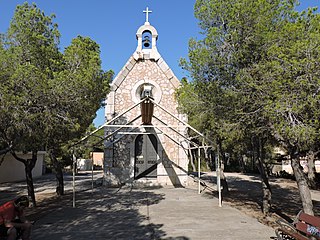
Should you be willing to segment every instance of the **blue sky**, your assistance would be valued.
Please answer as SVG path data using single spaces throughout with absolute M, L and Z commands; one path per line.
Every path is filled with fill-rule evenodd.
M 44 11 L 47 16 L 53 13 L 56 15 L 55 23 L 57 23 L 61 34 L 60 43 L 60 47 L 61 51 L 70 44 L 72 39 L 79 35 L 90 37 L 100 45 L 102 64 L 103 71 L 111 69 L 117 74 L 121 69 L 136 49 L 137 43 L 135 36 L 137 30 L 145 21 L 145 14 L 142 12 L 148 7 L 152 12 L 149 16 L 149 21 L 157 30 L 159 35 L 157 43 L 158 51 L 179 79 L 188 75 L 179 66 L 179 59 L 182 57 L 186 58 L 188 53 L 188 42 L 191 37 L 200 38 L 198 24 L 193 11 L 195 0 L 89 0 L 35 0 L 26 2 L 30 3 L 35 2 L 40 9 Z M 6 32 L 14 13 L 15 8 L 17 4 L 22 4 L 26 0 L 0 0 L 0 32 Z M 319 6 L 320 0 L 301 0 L 301 4 L 300 9 L 304 9 L 309 6 Z M 102 109 L 97 112 L 97 118 L 93 121 L 97 127 L 103 124 L 104 120 L 104 110 Z
M 137 45 L 136 32 L 140 26 L 144 24 L 146 15 L 142 12 L 148 7 L 152 12 L 149 16 L 149 21 L 157 30 L 159 35 L 157 43 L 158 51 L 179 79 L 186 75 L 179 66 L 178 62 L 181 57 L 187 57 L 188 49 L 188 41 L 191 37 L 195 37 L 199 31 L 196 19 L 194 17 L 193 10 L 194 0 L 92 0 L 88 1 L 82 0 L 33 0 L 28 3 L 35 2 L 40 9 L 44 11 L 47 16 L 53 13 L 56 15 L 55 22 L 58 24 L 61 35 L 61 41 L 60 46 L 62 51 L 66 46 L 70 45 L 72 39 L 78 35 L 87 36 L 94 40 L 100 45 L 102 64 L 103 71 L 111 69 L 117 74 L 121 69 L 135 50 Z M 16 5 L 25 2 L 24 0 L 0 0 L 0 32 L 6 31 L 13 16 Z M 97 117 L 94 122 L 97 127 L 104 123 L 104 114 L 103 109 L 97 112 Z

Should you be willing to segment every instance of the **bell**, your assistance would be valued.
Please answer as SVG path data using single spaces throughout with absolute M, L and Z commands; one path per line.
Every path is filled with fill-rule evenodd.
M 150 45 L 150 41 L 148 36 L 146 36 L 142 42 L 144 47 L 148 48 Z

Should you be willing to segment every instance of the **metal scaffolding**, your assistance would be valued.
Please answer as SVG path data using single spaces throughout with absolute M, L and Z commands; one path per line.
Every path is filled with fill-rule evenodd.
M 100 130 L 107 128 L 111 129 L 116 128 L 105 136 L 98 141 L 91 145 L 93 147 L 108 139 L 117 134 L 121 136 L 114 141 L 110 141 L 105 147 L 106 148 L 114 144 L 126 135 L 131 134 L 148 134 L 139 130 L 144 128 L 153 128 L 158 134 L 162 134 L 169 138 L 173 142 L 184 149 L 185 151 L 189 151 L 193 149 L 198 149 L 198 193 L 201 194 L 201 173 L 200 169 L 201 163 L 201 148 L 206 148 L 211 147 L 212 149 L 215 144 L 209 139 L 201 133 L 196 129 L 191 126 L 186 122 L 180 119 L 176 116 L 170 112 L 164 107 L 154 101 L 151 97 L 147 96 L 137 103 L 128 108 L 93 131 L 81 139 L 76 143 L 73 146 L 81 144 Z M 183 125 L 170 125 L 165 122 L 152 114 L 152 119 L 155 119 L 159 124 L 153 125 L 133 124 L 137 119 L 143 118 L 141 114 L 124 124 L 113 124 L 116 120 L 123 116 L 142 103 L 146 103 L 146 100 L 166 113 Z M 193 131 L 196 135 L 209 143 L 211 145 L 200 145 L 191 140 L 192 139 L 178 131 L 179 127 L 187 128 Z M 217 188 L 219 195 L 219 206 L 222 206 L 221 192 L 220 179 L 220 163 L 218 153 L 215 161 L 217 177 Z M 167 131 L 168 129 L 176 133 L 179 137 L 183 138 L 183 141 L 178 140 L 173 138 Z M 75 187 L 74 190 L 74 205 L 75 207 Z M 183 142 L 186 142 L 188 147 L 184 146 Z M 73 176 L 73 181 L 75 181 L 75 177 Z M 75 176 L 75 169 L 74 170 L 74 174 Z

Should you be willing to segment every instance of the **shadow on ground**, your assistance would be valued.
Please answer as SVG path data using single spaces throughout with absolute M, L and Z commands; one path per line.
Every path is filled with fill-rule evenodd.
M 72 200 L 70 195 L 64 196 L 59 201 L 53 198 L 42 201 L 34 212 L 29 212 L 29 218 L 36 220 L 33 233 L 33 240 L 44 239 L 48 240 L 59 239 L 154 239 L 188 239 L 184 237 L 174 238 L 166 238 L 166 233 L 161 230 L 162 224 L 155 225 L 150 223 L 148 217 L 148 205 L 158 204 L 164 198 L 164 194 L 156 194 L 151 191 L 147 191 L 135 189 L 120 190 L 101 188 L 93 192 L 89 191 L 83 191 L 76 194 L 76 207 L 72 208 Z M 144 212 L 140 213 L 142 207 Z
M 251 175 L 245 174 L 245 179 L 239 174 L 240 177 L 234 176 L 227 176 L 227 180 L 229 189 L 229 193 L 222 196 L 223 202 L 226 202 L 232 206 L 256 218 L 261 222 L 272 227 L 277 226 L 275 221 L 280 218 L 284 219 L 290 222 L 302 208 L 299 192 L 295 182 L 291 180 L 285 179 L 270 178 L 270 183 L 272 191 L 272 197 L 271 206 L 272 204 L 271 214 L 269 219 L 265 218 L 262 213 L 262 189 L 259 175 Z M 315 215 L 320 215 L 320 201 L 313 201 Z M 213 184 L 216 184 L 216 177 L 205 175 L 201 178 Z M 207 197 L 218 197 L 217 191 L 212 192 L 206 192 Z
M 38 178 L 34 178 L 33 181 L 35 195 L 37 202 L 41 202 L 43 198 L 47 198 L 55 195 L 56 187 L 56 179 L 54 174 L 46 174 Z M 26 181 L 18 181 L 20 182 L 0 183 L 0 205 L 8 201 L 16 198 L 22 195 L 27 195 L 27 186 Z M 92 184 L 91 179 L 91 173 L 85 172 L 81 172 L 76 174 L 76 188 L 81 189 L 90 189 Z M 72 189 L 72 173 L 64 173 L 64 184 L 65 192 L 68 192 L 68 190 Z M 95 177 L 94 184 L 98 180 L 96 176 Z M 99 175 L 99 172 L 94 173 Z
M 114 188 L 96 187 L 91 191 L 91 174 L 77 175 L 77 180 L 76 207 L 73 209 L 73 197 L 71 185 L 72 177 L 69 173 L 65 175 L 65 185 L 69 186 L 64 196 L 56 196 L 55 191 L 55 179 L 54 175 L 48 175 L 43 178 L 35 179 L 34 184 L 37 201 L 37 207 L 33 208 L 28 208 L 26 211 L 27 218 L 35 222 L 32 235 L 32 240 L 54 240 L 75 239 L 79 240 L 84 239 L 93 239 L 97 240 L 104 239 L 153 239 L 176 240 L 188 240 L 188 237 L 182 236 L 173 238 L 168 236 L 166 232 L 162 230 L 163 224 L 154 224 L 149 221 L 149 211 L 148 206 L 156 204 L 165 199 L 165 195 L 153 192 L 153 189 L 132 189 L 126 186 L 122 189 Z M 18 182 L 14 183 L 5 183 L 0 185 L 0 204 L 13 199 L 22 194 L 27 194 L 26 182 Z

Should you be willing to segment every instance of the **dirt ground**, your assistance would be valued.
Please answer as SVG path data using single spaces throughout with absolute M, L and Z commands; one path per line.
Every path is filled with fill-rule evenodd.
M 272 190 L 272 204 L 271 215 L 264 217 L 261 210 L 262 196 L 261 184 L 259 176 L 260 175 L 235 173 L 225 173 L 228 182 L 229 192 L 230 193 L 223 197 L 223 204 L 226 204 L 238 209 L 248 215 L 257 219 L 264 224 L 273 227 L 277 226 L 276 222 L 280 217 L 290 222 L 302 208 L 299 192 L 295 181 L 289 179 L 275 178 L 270 178 L 270 183 Z M 72 191 L 68 190 L 64 196 L 56 196 L 55 192 L 46 190 L 36 192 L 37 208 L 28 209 L 29 220 L 38 220 L 44 215 L 48 214 L 61 206 L 61 204 L 72 205 Z M 201 178 L 205 180 L 211 187 L 202 192 L 204 197 L 214 197 L 218 198 L 218 194 L 215 190 L 216 186 L 215 187 L 216 180 L 215 173 L 209 172 L 211 173 L 204 173 Z M 311 190 L 313 201 L 315 214 L 320 216 L 320 191 Z M 19 191 L 11 184 L 9 189 L 5 188 L 0 188 L 2 193 L 11 193 L 10 197 L 21 193 L 22 186 Z M 1 194 L 0 198 L 8 194 Z
M 262 212 L 261 208 L 262 204 L 262 194 L 261 183 L 259 175 L 235 173 L 225 173 L 228 182 L 229 192 L 226 196 L 223 196 L 223 204 L 227 204 L 238 209 L 246 214 L 258 219 L 259 222 L 274 228 L 277 226 L 276 221 L 281 218 L 291 222 L 297 214 L 302 208 L 302 204 L 300 200 L 300 197 L 296 182 L 290 179 L 276 178 L 272 177 L 269 179 L 272 191 L 271 212 L 269 216 L 265 217 Z M 311 190 L 311 193 L 313 201 L 315 215 L 320 215 L 320 191 Z M 216 182 L 216 178 L 213 174 L 209 173 L 208 174 L 204 174 L 202 178 L 209 182 Z M 212 194 L 218 198 L 217 192 L 208 192 L 205 194 Z

